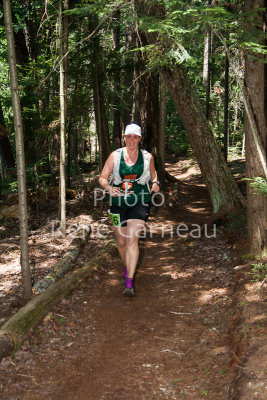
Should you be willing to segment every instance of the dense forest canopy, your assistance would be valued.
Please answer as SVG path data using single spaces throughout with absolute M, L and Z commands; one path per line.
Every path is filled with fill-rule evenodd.
M 244 18 L 253 19 L 253 14 L 247 16 L 243 14 L 240 2 L 227 5 L 222 1 L 212 3 L 208 1 L 170 1 L 157 3 L 164 3 L 166 15 L 165 19 L 152 17 L 137 18 L 134 2 L 86 1 L 79 2 L 70 1 L 69 9 L 68 100 L 68 132 L 71 140 L 72 168 L 77 168 L 85 155 L 89 154 L 88 145 L 94 142 L 91 137 L 95 137 L 93 87 L 94 83 L 93 72 L 97 59 L 104 96 L 104 106 L 109 128 L 109 135 L 112 140 L 115 112 L 120 114 L 120 130 L 129 118 L 136 119 L 133 101 L 134 92 L 142 74 L 138 76 L 138 58 L 141 51 L 141 57 L 147 61 L 146 67 L 153 70 L 172 62 L 174 58 L 180 63 L 185 63 L 193 83 L 201 100 L 205 104 L 206 92 L 203 82 L 204 47 L 207 33 L 211 31 L 212 39 L 211 69 L 210 114 L 209 118 L 219 142 L 223 142 L 224 120 L 223 103 L 224 99 L 225 63 L 226 54 L 230 57 L 229 86 L 229 127 L 231 150 L 236 149 L 241 150 L 243 134 L 243 105 L 238 78 L 242 79 L 244 71 L 244 61 L 242 55 L 245 47 L 262 51 L 262 47 L 259 43 L 259 31 L 257 27 L 249 32 L 242 29 Z M 18 65 L 26 148 L 26 161 L 28 166 L 39 163 L 49 155 L 49 164 L 53 166 L 57 145 L 56 140 L 57 124 L 59 113 L 59 82 L 58 1 L 11 1 L 12 9 Z M 2 23 L 1 34 L 1 123 L 10 133 L 10 140 L 13 141 L 13 126 L 11 101 L 6 52 L 5 30 Z M 167 101 L 166 145 L 168 151 L 180 154 L 189 149 L 186 136 L 169 95 Z M 145 28 L 150 32 L 157 32 L 162 41 L 161 46 L 142 44 L 142 32 Z M 162 53 L 166 45 L 167 51 Z

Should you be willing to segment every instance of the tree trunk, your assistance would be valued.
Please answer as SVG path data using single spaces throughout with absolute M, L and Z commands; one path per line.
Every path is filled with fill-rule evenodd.
M 235 182 L 225 161 L 211 129 L 208 124 L 204 114 L 185 69 L 183 65 L 176 65 L 171 69 L 164 69 L 162 72 L 168 88 L 171 94 L 184 127 L 188 135 L 190 142 L 209 192 L 213 206 L 214 212 L 222 212 L 234 210 L 244 204 L 243 198 Z
M 71 146 L 71 139 L 72 125 L 71 121 L 69 121 L 68 126 L 67 143 L 67 169 L 66 174 L 67 172 L 67 177 L 66 181 L 68 190 L 71 186 Z
M 238 105 L 236 102 L 234 105 L 234 119 L 233 132 L 232 139 L 231 143 L 233 147 L 235 144 L 235 137 L 237 132 L 237 128 L 239 124 L 238 113 Z
M 120 17 L 120 10 L 118 10 L 114 16 L 114 20 L 116 21 L 116 25 L 113 29 L 114 45 L 114 54 L 116 58 L 117 62 L 114 66 L 115 70 L 113 75 L 114 83 L 114 97 L 113 104 L 114 102 L 113 129 L 113 144 L 114 148 L 121 148 L 121 86 L 120 82 L 121 80 L 120 49 L 121 31 L 120 26 L 121 22 Z
M 28 52 L 29 57 L 30 59 L 35 61 L 38 55 L 38 42 L 36 39 L 37 33 L 39 26 L 39 10 L 32 7 L 32 1 L 30 0 L 24 0 L 23 4 L 25 11 L 25 15 L 23 20 L 24 24 L 24 33 L 25 41 Z
M 245 124 L 246 146 L 246 172 L 247 178 L 263 177 L 267 178 L 266 169 L 267 129 L 266 107 L 267 95 L 267 82 L 266 65 L 260 59 L 265 56 L 259 57 L 258 62 L 251 58 L 251 54 L 247 53 L 245 63 Z M 254 190 L 248 183 L 247 188 L 247 211 L 248 235 L 250 247 L 250 251 L 257 256 L 261 256 L 267 253 L 267 223 L 266 219 L 267 211 L 267 197 L 262 194 L 255 194 Z M 266 1 L 262 0 L 246 0 L 245 5 L 245 12 L 251 11 L 256 7 L 267 7 Z M 258 12 L 257 23 L 259 29 L 262 29 L 266 23 L 266 13 Z
M 125 90 L 123 96 L 123 129 L 134 120 L 136 123 L 140 122 L 134 119 L 133 112 L 134 92 L 134 88 L 137 83 L 133 84 L 135 71 L 135 63 L 136 55 L 134 55 L 132 51 L 136 46 L 136 30 L 134 24 L 127 21 L 125 28 L 126 32 L 125 33 L 125 50 L 126 54 L 125 59 L 125 67 L 123 72 L 124 76 L 123 78 Z
M 94 92 L 94 108 L 96 125 L 96 129 L 98 138 L 99 148 L 99 169 L 102 170 L 104 164 L 108 157 L 111 151 L 111 148 L 109 136 L 108 122 L 106 114 L 104 96 L 103 90 L 104 72 L 103 59 L 102 54 L 103 50 L 100 45 L 99 40 L 99 36 L 93 38 L 93 49 L 92 58 L 94 61 L 92 68 L 93 94 Z
M 153 154 L 158 175 L 160 181 L 164 186 L 165 171 L 163 163 L 160 158 L 159 141 L 160 110 L 159 99 L 159 74 L 151 72 L 146 72 L 146 64 L 147 58 L 144 52 L 138 51 L 138 67 L 136 70 L 138 77 L 137 83 L 138 85 L 138 90 L 136 90 L 137 103 L 135 104 L 136 112 L 136 119 L 138 123 L 140 122 L 142 129 L 142 141 L 144 148 Z M 143 32 L 139 32 L 138 36 L 142 46 L 148 45 L 146 36 Z
M 205 114 L 207 119 L 209 119 L 210 109 L 210 99 L 211 79 L 211 31 L 209 30 L 206 35 L 205 41 L 204 52 L 203 74 L 203 85 L 206 90 L 205 107 Z
M 60 66 L 60 197 L 60 208 L 61 230 L 64 236 L 66 235 L 66 174 L 65 170 L 66 158 L 66 130 L 67 96 L 67 56 L 62 59 L 68 47 L 68 17 L 64 14 L 64 24 L 62 18 L 62 6 L 63 0 L 59 0 L 59 30 L 60 52 L 60 59 L 61 57 Z M 68 10 L 68 0 L 64 0 L 64 10 Z
M 158 99 L 159 89 L 159 82 L 158 77 L 151 73 L 147 74 L 143 74 L 142 78 L 139 81 L 139 105 L 140 118 L 142 130 L 142 137 L 144 148 L 153 154 L 153 156 L 157 157 L 158 148 L 159 126 L 159 103 Z
M 161 177 L 163 171 L 163 174 L 165 170 L 165 159 L 166 137 L 166 85 L 160 74 L 160 89 L 159 122 L 159 129 L 158 152 L 158 157 L 160 166 L 159 171 L 159 179 L 161 183 L 161 187 L 164 188 L 165 184 L 164 174 Z
M 96 129 L 98 138 L 99 152 L 99 168 L 101 171 L 111 151 L 109 136 L 108 123 L 105 111 L 102 84 L 99 79 L 100 77 L 96 67 L 95 71 L 94 90 L 94 108 L 96 125 Z
M 3 0 L 4 14 L 8 51 L 8 59 L 9 65 L 12 97 L 12 101 L 14 116 L 14 125 L 16 137 L 16 148 L 17 170 L 18 182 L 19 204 L 20 228 L 20 238 L 21 260 L 23 295 L 24 302 L 30 299 L 32 294 L 31 281 L 31 276 L 29 262 L 28 231 L 27 197 L 26 192 L 26 184 L 25 167 L 24 150 L 23 135 L 21 110 L 18 85 L 15 48 L 12 23 L 10 0 Z
M 227 54 L 225 56 L 225 79 L 224 86 L 225 90 L 224 99 L 224 152 L 223 150 L 225 160 L 227 161 L 228 154 L 229 136 L 229 62 Z
M 11 353 L 17 346 L 21 345 L 33 329 L 39 325 L 50 310 L 54 306 L 63 298 L 66 297 L 86 279 L 99 267 L 104 266 L 115 253 L 115 242 L 111 242 L 91 260 L 81 268 L 76 270 L 57 282 L 40 295 L 35 297 L 23 307 L 4 324 L 0 331 L 0 360 Z

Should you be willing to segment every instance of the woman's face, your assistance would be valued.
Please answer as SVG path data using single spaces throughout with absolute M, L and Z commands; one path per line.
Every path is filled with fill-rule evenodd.
M 137 148 L 138 145 L 141 139 L 141 137 L 137 135 L 133 134 L 127 134 L 129 135 L 124 135 L 125 143 L 126 143 L 126 147 L 134 149 Z

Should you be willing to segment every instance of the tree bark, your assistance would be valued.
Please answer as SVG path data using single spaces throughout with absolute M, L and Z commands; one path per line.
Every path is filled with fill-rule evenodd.
M 225 88 L 224 97 L 224 146 L 223 150 L 225 160 L 227 161 L 228 155 L 229 135 L 229 62 L 227 54 L 225 56 L 225 75 L 224 90 Z
M 64 55 L 67 50 L 68 46 L 68 17 L 64 14 L 64 22 L 63 24 L 62 11 L 63 0 L 59 0 L 59 30 L 60 52 L 60 59 L 61 57 L 60 66 L 60 197 L 60 208 L 61 230 L 64 236 L 66 235 L 66 173 L 65 169 L 66 159 L 66 126 L 67 104 L 67 56 L 63 58 Z M 64 0 L 64 10 L 68 10 L 68 0 Z
M 203 74 L 203 85 L 206 90 L 205 107 L 205 114 L 207 119 L 209 119 L 210 109 L 210 99 L 211 79 L 211 31 L 209 30 L 206 35 L 205 41 L 204 52 Z
M 127 125 L 134 121 L 137 123 L 140 121 L 135 120 L 133 112 L 133 106 L 135 93 L 134 88 L 138 82 L 133 83 L 135 75 L 135 65 L 136 55 L 133 54 L 132 50 L 137 47 L 136 40 L 136 30 L 133 22 L 126 21 L 125 30 L 125 65 L 123 73 L 123 79 L 125 90 L 123 94 L 123 128 L 125 129 L 126 125 Z
M 227 161 L 228 156 L 229 142 L 229 62 L 230 52 L 228 55 L 226 51 L 225 58 L 225 66 L 224 93 L 224 142 L 223 151 L 225 160 Z M 231 12 L 230 5 L 230 1 L 232 0 L 228 0 L 228 4 L 226 7 L 227 11 Z M 230 40 L 229 39 L 229 36 L 227 33 L 226 41 Z
M 146 67 L 147 57 L 145 53 L 141 51 L 137 52 L 138 59 L 136 72 L 138 77 L 137 81 L 136 100 L 135 108 L 136 120 L 142 126 L 142 143 L 145 149 L 152 153 L 155 161 L 156 168 L 160 182 L 164 187 L 165 175 L 165 170 L 164 165 L 160 156 L 159 134 L 160 124 L 160 114 L 159 91 L 159 73 L 146 72 Z M 146 36 L 143 32 L 139 32 L 138 35 L 140 41 L 140 45 L 144 46 L 148 45 Z
M 114 47 L 114 54 L 116 58 L 117 62 L 114 66 L 114 71 L 113 75 L 114 83 L 114 103 L 113 108 L 114 106 L 113 125 L 113 144 L 114 148 L 121 148 L 121 83 L 120 85 L 121 78 L 120 51 L 121 31 L 120 26 L 121 22 L 120 17 L 120 10 L 118 10 L 114 16 L 116 23 L 113 29 Z
M 159 173 L 159 178 L 161 185 L 161 186 L 164 190 L 165 182 L 165 160 L 166 138 L 166 90 L 167 90 L 165 82 L 162 78 L 161 74 L 160 76 L 160 87 L 159 91 L 160 95 L 159 114 L 159 128 L 158 151 L 158 164 L 160 164 Z
M 142 129 L 142 139 L 145 149 L 152 153 L 157 160 L 158 147 L 159 127 L 159 81 L 158 76 L 151 73 L 143 73 L 141 78 L 139 80 L 139 105 L 140 121 Z
M 39 19 L 38 10 L 32 8 L 31 0 L 24 0 L 24 4 L 23 5 L 26 12 L 25 11 L 25 16 L 23 21 L 24 23 L 24 33 L 25 41 L 28 52 L 29 57 L 30 59 L 35 61 L 38 55 L 38 42 L 36 39 L 36 37 L 39 25 Z M 31 7 L 31 11 L 30 13 L 30 9 Z
M 5 27 L 6 31 L 8 51 L 8 60 L 10 72 L 10 76 L 12 97 L 12 101 L 14 116 L 14 125 L 16 137 L 16 148 L 17 168 L 18 184 L 19 204 L 20 226 L 20 240 L 21 262 L 23 293 L 23 298 L 25 301 L 30 299 L 32 294 L 31 281 L 31 276 L 29 262 L 28 231 L 27 197 L 26 190 L 26 183 L 25 166 L 24 151 L 23 134 L 21 110 L 17 75 L 16 60 L 15 47 L 12 24 L 10 0 L 3 0 L 4 11 Z
M 188 135 L 190 142 L 209 192 L 213 207 L 214 212 L 228 212 L 237 208 L 244 204 L 244 199 L 235 182 L 225 161 L 211 129 L 208 124 L 201 106 L 196 96 L 193 88 L 185 69 L 183 65 L 176 65 L 171 69 L 164 69 L 162 72 L 168 88 L 171 94 L 184 127 Z
M 23 307 L 4 324 L 0 331 L 0 362 L 4 356 L 8 355 L 25 340 L 32 330 L 39 325 L 50 310 L 54 306 L 63 298 L 66 297 L 86 279 L 99 267 L 106 265 L 107 261 L 115 254 L 115 242 L 110 242 L 106 247 L 91 260 L 81 268 L 76 270 L 57 282 L 40 295 L 35 297 Z
M 249 56 L 254 55 L 249 53 L 246 55 L 245 66 L 245 125 L 246 147 L 246 174 L 247 178 L 263 177 L 267 178 L 266 170 L 267 128 L 266 108 L 267 94 L 267 83 L 266 64 L 263 64 L 260 59 L 256 61 Z M 247 212 L 248 234 L 250 250 L 255 256 L 267 255 L 267 222 L 266 218 L 267 212 L 267 197 L 262 194 L 255 194 L 254 190 L 248 183 L 247 188 Z M 245 11 L 251 11 L 256 7 L 267 7 L 266 1 L 262 0 L 246 0 L 245 5 Z M 266 23 L 266 13 L 259 12 L 257 19 L 257 24 L 260 31 Z M 258 57 L 263 58 L 264 56 Z
M 94 61 L 92 68 L 93 94 L 94 92 L 94 107 L 96 126 L 99 148 L 99 169 L 102 170 L 103 166 L 109 155 L 111 151 L 111 148 L 109 136 L 108 122 L 106 114 L 103 87 L 104 74 L 103 71 L 104 67 L 103 65 L 102 54 L 103 50 L 100 45 L 99 40 L 99 36 L 93 38 L 93 47 L 92 58 Z

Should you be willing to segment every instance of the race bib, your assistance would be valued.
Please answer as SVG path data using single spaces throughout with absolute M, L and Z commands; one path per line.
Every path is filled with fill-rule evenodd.
M 120 226 L 120 214 L 114 214 L 109 211 L 108 210 L 108 214 L 112 222 L 113 226 L 118 227 Z

